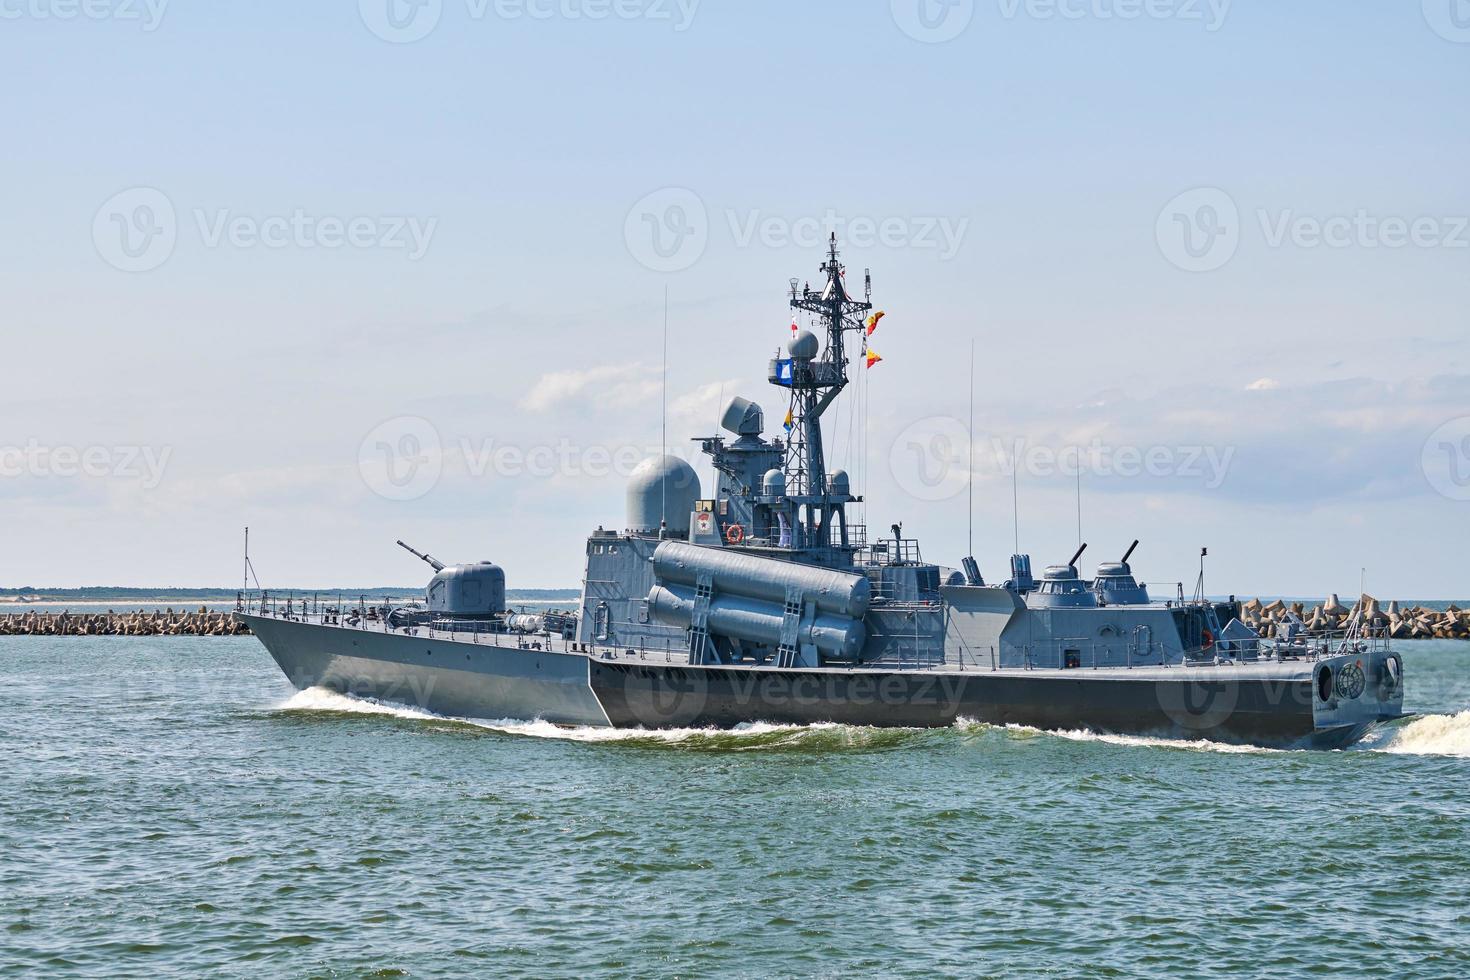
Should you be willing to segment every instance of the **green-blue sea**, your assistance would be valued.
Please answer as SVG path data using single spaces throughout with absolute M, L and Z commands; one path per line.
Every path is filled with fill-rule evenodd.
M 0 638 L 0 976 L 743 976 L 1467 976 L 1470 960 L 1470 644 L 1404 642 L 1411 719 L 1343 753 L 1284 752 L 967 724 L 935 731 L 757 725 L 733 732 L 612 733 L 527 723 L 454 720 L 290 687 L 253 638 Z

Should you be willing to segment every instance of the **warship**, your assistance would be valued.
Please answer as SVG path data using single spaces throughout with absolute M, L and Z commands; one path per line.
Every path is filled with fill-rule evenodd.
M 1403 713 L 1404 664 L 1387 636 L 1359 615 L 1336 633 L 1313 632 L 1292 617 L 1265 636 L 1242 623 L 1239 602 L 1211 600 L 1202 589 L 1156 599 L 1129 564 L 1137 543 L 1084 578 L 1081 546 L 1069 560 L 1033 575 L 1028 554 L 1011 555 L 1009 580 L 987 584 L 973 555 L 950 567 L 930 562 L 899 524 L 871 538 L 857 515 L 863 500 L 846 471 L 827 468 L 822 419 L 850 382 L 849 342 L 863 361 L 875 320 L 869 272 L 860 299 L 850 292 L 833 235 L 815 287 L 790 279 L 789 307 L 809 320 L 768 363 L 767 378 L 785 408 L 784 437 L 767 435 L 763 408 L 739 396 L 723 411 L 720 434 L 696 439 L 717 477 L 707 493 L 690 463 L 666 453 L 644 461 L 630 477 L 622 529 L 597 529 L 587 538 L 580 603 L 566 612 L 519 613 L 507 607 L 505 570 L 491 561 L 447 564 L 409 547 L 433 572 L 423 596 L 404 602 L 351 601 L 268 592 L 242 592 L 236 610 L 296 688 L 320 687 L 458 717 L 544 721 L 563 726 L 726 728 L 753 722 L 920 727 L 951 726 L 957 721 L 1314 748 L 1339 748 Z

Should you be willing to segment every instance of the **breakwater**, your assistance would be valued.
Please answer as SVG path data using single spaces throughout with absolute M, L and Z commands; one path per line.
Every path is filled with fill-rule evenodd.
M 194 612 L 172 609 L 125 612 L 30 612 L 0 615 L 0 636 L 224 636 L 247 635 L 251 632 L 244 623 L 236 621 L 230 611 L 210 611 L 202 607 Z
M 1286 603 L 1282 599 L 1264 604 L 1259 598 L 1243 603 L 1241 620 L 1263 635 L 1271 634 L 1290 617 L 1300 620 L 1308 630 L 1332 632 L 1346 629 L 1361 607 L 1365 623 L 1396 639 L 1470 639 L 1470 612 L 1452 604 L 1443 610 L 1430 609 L 1420 605 L 1402 607 L 1397 600 L 1384 604 L 1372 596 L 1364 595 L 1351 606 L 1347 606 L 1334 594 L 1324 602 L 1309 607 L 1303 602 Z

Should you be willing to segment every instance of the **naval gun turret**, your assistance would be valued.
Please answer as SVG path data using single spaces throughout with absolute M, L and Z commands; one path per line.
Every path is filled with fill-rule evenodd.
M 1135 539 L 1124 554 L 1121 561 L 1099 564 L 1092 588 L 1100 604 L 1112 606 L 1123 605 L 1146 605 L 1150 601 L 1146 587 L 1138 583 L 1132 573 L 1129 559 L 1140 542 Z
M 1049 566 L 1044 570 L 1042 579 L 1027 603 L 1034 608 L 1077 608 L 1096 607 L 1097 597 L 1080 577 L 1077 568 L 1077 563 L 1087 546 L 1084 542 L 1065 565 Z
M 427 604 L 430 614 L 452 618 L 479 619 L 498 617 L 505 613 L 505 578 L 503 569 L 488 560 L 466 564 L 447 565 L 399 540 L 397 544 L 427 563 L 436 571 L 426 588 Z

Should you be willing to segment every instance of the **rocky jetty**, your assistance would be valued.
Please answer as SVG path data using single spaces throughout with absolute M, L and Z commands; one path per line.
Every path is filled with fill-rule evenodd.
M 1364 594 L 1351 607 L 1344 605 L 1335 593 L 1325 602 L 1309 607 L 1303 602 L 1287 603 L 1281 600 L 1265 603 L 1258 599 L 1252 599 L 1242 605 L 1242 622 L 1262 633 L 1271 632 L 1289 616 L 1295 616 L 1311 631 L 1344 631 L 1360 607 L 1371 627 L 1399 639 L 1470 639 L 1470 612 L 1451 604 L 1444 610 L 1427 609 L 1421 605 L 1404 608 L 1395 600 L 1384 605 L 1376 598 Z
M 0 635 L 63 636 L 224 636 L 247 635 L 251 632 L 246 625 L 236 621 L 230 611 L 210 611 L 201 606 L 197 612 L 175 611 L 171 609 L 117 613 L 113 611 L 72 613 L 68 611 L 57 613 L 27 612 L 0 616 Z

